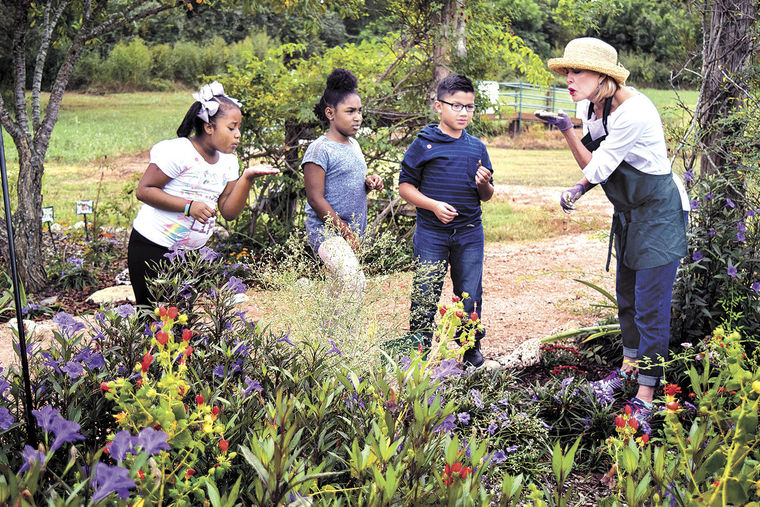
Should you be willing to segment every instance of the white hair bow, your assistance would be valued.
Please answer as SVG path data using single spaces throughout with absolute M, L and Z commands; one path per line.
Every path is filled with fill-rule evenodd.
M 193 98 L 201 104 L 201 108 L 197 114 L 197 116 L 207 123 L 209 122 L 209 118 L 214 116 L 217 112 L 219 107 L 219 102 L 214 99 L 214 97 L 223 96 L 230 100 L 239 107 L 241 107 L 241 103 L 235 99 L 232 98 L 225 95 L 222 84 L 217 81 L 202 86 L 198 93 L 193 93 Z

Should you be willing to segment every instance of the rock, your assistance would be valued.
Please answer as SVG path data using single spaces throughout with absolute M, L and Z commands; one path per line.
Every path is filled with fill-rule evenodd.
M 511 353 L 498 359 L 501 365 L 507 368 L 524 368 L 538 364 L 540 361 L 540 354 L 541 338 L 533 338 L 527 340 L 521 344 Z
M 496 360 L 486 359 L 484 364 L 484 368 L 491 370 L 499 369 L 502 367 L 500 363 Z
M 244 304 L 250 300 L 250 298 L 247 294 L 243 293 L 237 293 L 231 297 L 231 304 L 236 305 Z
M 51 320 L 41 321 L 40 322 L 24 319 L 23 322 L 26 337 L 34 337 L 38 339 L 41 337 L 46 339 L 52 336 L 52 332 L 58 325 L 53 324 Z M 14 333 L 18 331 L 18 326 L 17 319 L 14 318 L 7 322 L 8 328 L 12 330 Z
M 38 302 L 42 306 L 51 306 L 56 304 L 58 300 L 58 298 L 55 294 L 54 296 L 47 297 Z
M 123 271 L 116 275 L 114 279 L 117 285 L 131 285 L 131 282 L 128 268 L 125 268 Z
M 133 303 L 135 302 L 134 292 L 131 285 L 118 285 L 99 290 L 88 297 L 88 300 L 98 304 L 104 304 L 117 302 L 127 300 Z

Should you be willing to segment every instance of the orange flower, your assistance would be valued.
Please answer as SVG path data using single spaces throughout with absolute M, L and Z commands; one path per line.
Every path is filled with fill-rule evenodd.
M 677 385 L 668 383 L 663 389 L 663 390 L 665 394 L 670 396 L 674 396 L 681 393 L 681 388 Z
M 195 469 L 191 468 L 190 468 L 186 470 L 185 475 L 184 474 L 185 479 L 188 479 L 196 473 Z
M 227 452 L 229 445 L 229 441 L 225 439 L 221 439 L 218 445 L 222 452 Z

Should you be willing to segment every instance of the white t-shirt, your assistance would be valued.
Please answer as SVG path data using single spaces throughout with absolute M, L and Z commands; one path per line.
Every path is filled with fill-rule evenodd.
M 667 148 L 661 120 L 657 109 L 647 97 L 634 89 L 635 95 L 627 99 L 608 116 L 607 125 L 607 137 L 592 154 L 592 159 L 582 171 L 590 183 L 604 183 L 623 160 L 641 172 L 655 175 L 672 173 L 682 201 L 682 209 L 688 211 L 690 207 L 688 195 L 680 178 L 671 169 L 670 161 L 667 156 Z M 579 105 L 578 115 L 583 119 L 583 134 L 590 133 L 593 140 L 605 135 L 602 119 L 596 117 L 595 113 L 588 119 L 588 109 L 590 102 L 586 101 L 585 105 Z
M 174 139 L 161 141 L 152 147 L 150 154 L 150 163 L 154 164 L 171 179 L 163 189 L 168 194 L 196 201 L 201 201 L 215 209 L 219 197 L 228 183 L 238 179 L 239 175 L 238 161 L 236 155 L 218 152 L 219 158 L 215 164 L 208 164 L 188 138 L 181 137 Z M 165 247 L 177 247 L 185 249 L 197 249 L 204 246 L 212 232 L 215 222 L 213 217 L 203 224 L 181 212 L 159 210 L 147 204 L 143 204 L 133 222 L 133 228 L 152 242 Z

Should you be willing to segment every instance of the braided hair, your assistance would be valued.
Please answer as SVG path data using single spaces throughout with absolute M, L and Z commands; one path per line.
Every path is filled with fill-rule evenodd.
M 340 103 L 344 101 L 345 97 L 351 94 L 357 94 L 358 80 L 350 71 L 342 68 L 335 68 L 328 77 L 326 83 L 326 87 L 320 99 L 314 107 L 313 112 L 322 123 L 326 125 L 330 123 L 325 113 L 326 107 L 337 107 Z

